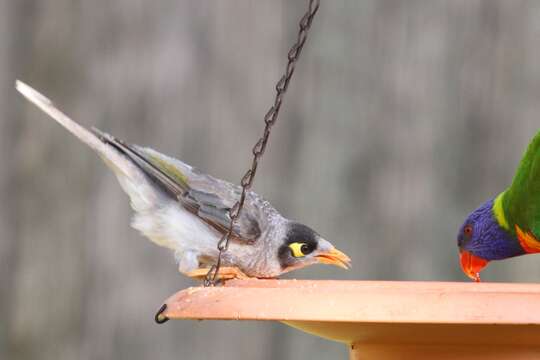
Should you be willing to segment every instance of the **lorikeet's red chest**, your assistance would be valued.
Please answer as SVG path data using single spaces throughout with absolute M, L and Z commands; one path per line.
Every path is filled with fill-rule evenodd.
M 536 253 L 540 253 L 540 242 L 536 236 L 532 232 L 528 231 L 524 231 L 517 225 L 515 225 L 516 234 L 519 242 L 524 251 L 529 254 Z

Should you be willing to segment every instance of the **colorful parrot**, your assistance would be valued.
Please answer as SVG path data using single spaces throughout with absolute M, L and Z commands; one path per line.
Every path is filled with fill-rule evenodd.
M 457 238 L 460 255 L 461 268 L 468 277 L 478 282 L 480 281 L 480 271 L 488 265 L 489 261 L 500 260 L 516 256 L 540 252 L 540 132 L 538 132 L 529 145 L 518 167 L 511 186 L 495 197 L 486 202 L 468 216 L 461 227 Z

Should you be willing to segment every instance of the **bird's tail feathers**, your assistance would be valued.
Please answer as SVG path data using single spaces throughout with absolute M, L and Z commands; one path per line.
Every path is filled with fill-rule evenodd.
M 137 211 L 143 211 L 153 207 L 156 203 L 157 198 L 160 194 L 152 187 L 147 178 L 137 165 L 111 144 L 114 139 L 111 135 L 102 132 L 95 128 L 92 128 L 92 132 L 83 127 L 71 119 L 57 108 L 52 101 L 31 87 L 17 79 L 16 84 L 16 88 L 21 94 L 64 127 L 79 139 L 95 150 L 116 175 L 124 191 L 130 196 L 132 207 Z

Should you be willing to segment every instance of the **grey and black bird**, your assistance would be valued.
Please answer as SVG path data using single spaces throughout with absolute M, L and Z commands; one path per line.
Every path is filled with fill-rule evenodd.
M 17 81 L 16 88 L 24 96 L 98 153 L 104 161 L 115 174 L 122 188 L 129 196 L 131 205 L 135 213 L 131 225 L 153 242 L 174 251 L 180 272 L 192 278 L 203 278 L 211 265 L 215 263 L 218 255 L 217 244 L 227 230 L 230 222 L 229 210 L 240 197 L 241 187 L 200 172 L 192 166 L 148 148 L 127 143 L 96 129 L 89 131 L 76 123 L 56 108 L 50 100 L 26 84 Z M 349 267 L 350 259 L 308 226 L 285 218 L 267 201 L 257 194 L 249 191 L 242 211 L 234 226 L 228 250 L 222 255 L 222 265 L 218 277 L 223 279 L 251 277 L 269 278 L 316 263 L 330 264 L 345 268 Z

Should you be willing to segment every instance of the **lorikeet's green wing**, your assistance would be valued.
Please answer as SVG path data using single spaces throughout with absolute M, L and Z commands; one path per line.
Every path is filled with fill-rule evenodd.
M 510 187 L 495 200 L 495 211 L 500 224 L 513 234 L 516 234 L 516 225 L 525 232 L 532 233 L 536 239 L 540 239 L 540 130 L 532 140 L 527 149 L 519 165 L 514 178 Z M 498 211 L 497 207 L 502 208 Z

